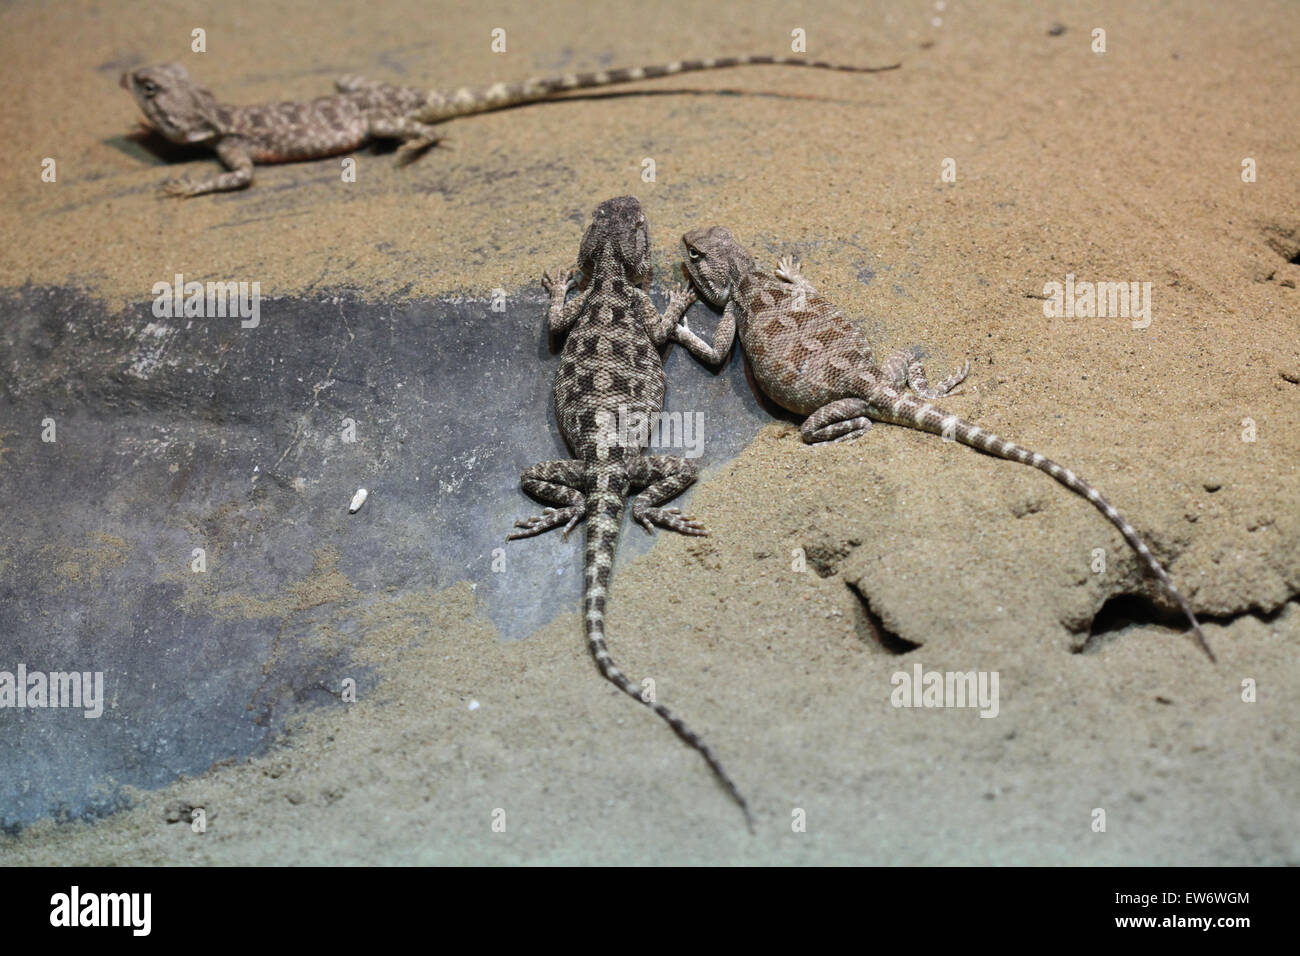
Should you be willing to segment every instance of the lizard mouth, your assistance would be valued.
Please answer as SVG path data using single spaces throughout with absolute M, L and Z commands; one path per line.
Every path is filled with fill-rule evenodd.
M 702 296 L 708 303 L 716 308 L 722 307 L 727 301 L 730 291 L 729 286 L 718 287 L 701 274 L 696 263 L 687 261 L 683 263 L 683 268 L 686 275 Z

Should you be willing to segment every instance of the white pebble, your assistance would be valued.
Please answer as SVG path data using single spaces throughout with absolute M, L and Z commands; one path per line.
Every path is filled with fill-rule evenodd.
M 349 506 L 349 513 L 355 513 L 360 509 L 367 499 L 368 495 L 368 491 L 364 488 L 360 488 L 353 497 Z

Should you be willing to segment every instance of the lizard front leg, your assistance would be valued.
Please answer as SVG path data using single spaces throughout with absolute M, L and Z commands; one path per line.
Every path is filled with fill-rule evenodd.
M 831 402 L 814 411 L 800 426 L 800 432 L 804 442 L 813 443 L 849 441 L 861 436 L 871 427 L 872 421 L 867 415 L 870 406 L 866 401 L 856 398 L 847 398 Z
M 550 304 L 548 312 L 548 331 L 553 336 L 562 335 L 567 332 L 581 313 L 589 294 L 589 290 L 582 293 L 572 301 L 565 303 L 567 292 L 578 284 L 575 269 L 558 269 L 543 274 L 541 282 L 550 297 Z
M 779 259 L 774 274 L 779 279 L 795 286 L 798 290 L 803 291 L 807 296 L 816 293 L 815 287 L 800 273 L 800 264 L 792 257 L 786 256 Z
M 236 190 L 247 187 L 253 180 L 253 161 L 246 144 L 237 137 L 227 137 L 220 140 L 215 147 L 217 155 L 230 171 L 196 183 L 183 179 L 166 180 L 162 185 L 163 191 L 168 195 L 180 198 L 186 198 L 213 192 Z
M 687 325 L 684 315 L 673 331 L 676 341 L 684 347 L 699 360 L 710 365 L 717 365 L 722 363 L 730 352 L 735 336 L 737 322 L 735 302 L 729 300 L 724 309 L 723 315 L 715 329 L 713 344 L 710 346 L 692 332 Z
M 547 507 L 542 515 L 516 521 L 516 527 L 523 529 L 506 535 L 508 540 L 535 536 L 560 525 L 565 524 L 563 536 L 567 536 L 574 526 L 586 517 L 586 501 L 583 492 L 585 463 L 580 460 L 555 460 L 535 464 L 521 475 L 521 488 L 538 500 L 564 506 L 560 508 Z
M 695 481 L 697 470 L 690 460 L 675 456 L 638 456 L 628 463 L 628 476 L 631 489 L 644 488 L 633 501 L 631 507 L 633 518 L 652 534 L 655 525 L 684 534 L 700 536 L 709 534 L 704 525 L 691 516 L 682 514 L 679 508 L 664 509 L 657 506 L 675 497 Z
M 678 282 L 671 288 L 667 307 L 661 316 L 647 293 L 639 289 L 632 290 L 639 316 L 647 333 L 657 348 L 663 346 L 686 311 L 697 299 L 694 290 Z

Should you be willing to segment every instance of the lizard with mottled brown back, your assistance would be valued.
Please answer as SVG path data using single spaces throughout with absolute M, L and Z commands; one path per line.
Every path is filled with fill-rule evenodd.
M 194 80 L 183 66 L 173 63 L 145 67 L 123 73 L 120 84 L 132 94 L 151 127 L 174 143 L 210 147 L 229 171 L 200 181 L 167 180 L 162 187 L 170 196 L 185 197 L 244 188 L 252 183 L 254 165 L 318 159 L 350 152 L 374 140 L 393 139 L 403 141 L 409 157 L 441 140 L 435 124 L 457 117 L 493 111 L 546 100 L 570 91 L 617 85 L 696 71 L 756 65 L 776 65 L 868 73 L 898 69 L 897 63 L 879 67 L 842 65 L 794 56 L 753 55 L 676 61 L 663 65 L 567 74 L 451 91 L 431 91 L 349 76 L 336 80 L 336 93 L 307 101 L 244 106 L 224 104 Z
M 661 507 L 695 481 L 695 464 L 680 456 L 644 454 L 647 435 L 639 425 L 656 419 L 664 406 L 666 383 L 659 349 L 666 344 L 677 321 L 696 296 L 686 288 L 673 288 L 665 314 L 659 314 L 646 291 L 651 273 L 648 225 L 638 199 L 626 196 L 605 201 L 596 209 L 581 242 L 577 266 L 584 279 L 582 291 L 566 303 L 574 271 L 547 272 L 542 281 L 550 297 L 547 325 L 551 334 L 566 336 L 553 387 L 556 419 L 575 458 L 538 463 L 524 472 L 520 483 L 529 494 L 550 505 L 541 515 L 518 521 L 510 539 L 529 537 L 561 526 L 565 535 L 579 522 L 586 521 L 584 626 L 592 655 L 606 680 L 662 717 L 682 740 L 699 752 L 753 825 L 747 802 L 712 751 L 680 717 L 636 687 L 612 660 L 605 639 L 606 604 L 627 496 L 638 491 L 631 503 L 632 518 L 649 532 L 656 526 L 688 535 L 707 535 L 704 525 L 674 508 Z
M 797 263 L 784 257 L 773 272 L 763 272 L 727 229 L 717 226 L 688 232 L 682 237 L 687 257 L 685 268 L 701 297 L 724 312 L 710 345 L 694 334 L 683 319 L 673 337 L 700 360 L 717 365 L 728 355 L 737 332 L 757 384 L 780 406 L 805 417 L 799 431 L 807 443 L 852 441 L 865 433 L 874 420 L 903 425 L 943 436 L 983 452 L 1037 468 L 1094 505 L 1119 532 L 1184 613 L 1203 651 L 1215 660 L 1192 607 L 1130 523 L 1089 483 L 1057 463 L 929 404 L 950 394 L 965 378 L 970 365 L 932 387 L 916 350 L 899 350 L 878 367 L 864 333 L 800 274 Z M 905 393 L 910 388 L 921 400 Z

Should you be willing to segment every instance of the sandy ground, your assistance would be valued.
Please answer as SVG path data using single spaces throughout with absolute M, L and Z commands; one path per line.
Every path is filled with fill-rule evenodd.
M 853 444 L 811 450 L 780 422 L 696 490 L 690 506 L 713 530 L 706 540 L 671 538 L 618 568 L 609 624 L 616 656 L 694 724 L 722 756 L 758 813 L 755 836 L 692 751 L 595 675 L 573 606 L 522 642 L 501 641 L 469 583 L 384 597 L 336 586 L 329 613 L 360 633 L 353 660 L 384 676 L 376 695 L 304 714 L 273 752 L 136 796 L 136 806 L 95 824 L 42 822 L 0 842 L 4 863 L 1233 863 L 1300 864 L 1295 729 L 1300 697 L 1299 307 L 1300 138 L 1295 5 L 950 3 L 824 4 L 794 15 L 783 3 L 625 4 L 598 21 L 580 4 L 481 4 L 434 15 L 426 3 L 191 5 L 12 4 L 0 11 L 6 98 L 0 122 L 5 231 L 0 286 L 75 285 L 117 311 L 174 271 L 254 278 L 283 296 L 346 286 L 378 300 L 532 286 L 541 271 L 573 256 L 583 219 L 600 199 L 633 191 L 648 207 L 661 276 L 675 266 L 680 231 L 723 222 L 765 257 L 793 251 L 812 280 L 886 346 L 926 343 L 937 369 L 972 358 L 971 384 L 947 406 L 1087 475 L 1145 533 L 1198 610 L 1220 661 L 1212 667 L 1175 620 L 1153 624 L 1148 602 L 1129 602 L 1090 640 L 1088 627 L 1109 597 L 1152 593 L 1112 528 L 1043 475 L 916 433 L 881 426 Z M 755 67 L 642 84 L 647 95 L 589 97 L 454 121 L 450 145 L 401 170 L 387 155 L 360 154 L 356 188 L 340 188 L 337 161 L 260 168 L 249 193 L 177 203 L 155 197 L 160 179 L 213 167 L 202 156 L 169 165 L 128 135 L 138 117 L 116 77 L 127 66 L 179 58 L 223 99 L 239 102 L 316 96 L 345 71 L 437 87 L 732 52 L 784 52 L 799 26 L 817 58 L 905 64 L 879 77 Z M 1120 318 L 1046 318 L 1037 295 L 1064 277 L 1152 283 L 1153 323 L 1143 330 Z M 1000 713 L 891 707 L 891 674 L 925 668 L 1000 674 Z M 193 805 L 208 811 L 206 834 L 171 822 Z M 192 27 L 207 28 L 208 54 L 187 53 Z M 489 52 L 489 30 L 507 28 L 508 54 Z M 39 181 L 42 157 L 57 158 L 59 183 Z M 1111 556 L 1106 574 L 1089 572 L 1094 548 Z M 1093 28 L 1105 28 L 1107 52 L 1091 51 Z M 656 182 L 640 180 L 643 158 L 655 158 Z M 943 160 L 955 160 L 956 182 L 940 182 Z M 1242 182 L 1244 158 L 1255 160 L 1257 182 Z

